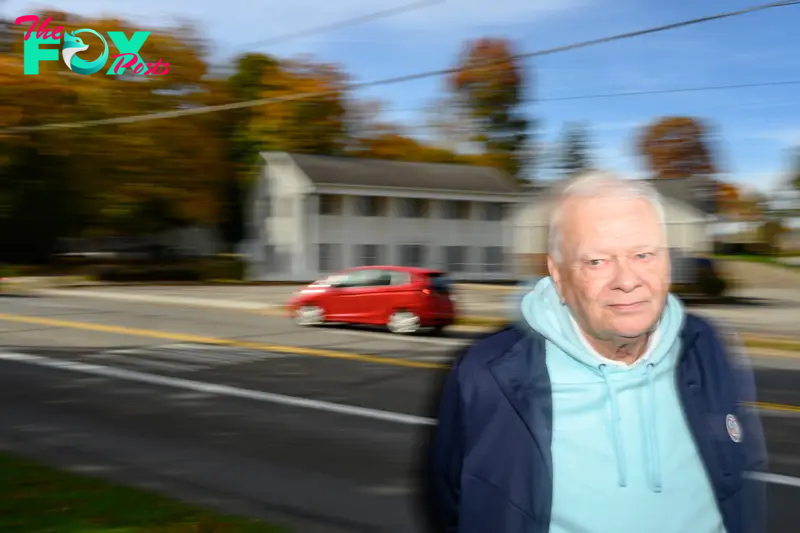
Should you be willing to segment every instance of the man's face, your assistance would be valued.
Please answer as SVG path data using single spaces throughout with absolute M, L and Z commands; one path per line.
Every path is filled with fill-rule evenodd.
M 645 199 L 599 198 L 569 198 L 562 210 L 562 262 L 559 266 L 549 259 L 548 264 L 551 275 L 561 295 L 584 332 L 598 339 L 610 341 L 622 338 L 633 339 L 648 333 L 660 317 L 665 305 L 670 283 L 670 265 L 666 239 L 655 210 Z

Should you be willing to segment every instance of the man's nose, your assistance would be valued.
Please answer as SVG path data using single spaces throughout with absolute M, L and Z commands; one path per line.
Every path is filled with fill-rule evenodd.
M 614 263 L 614 271 L 613 288 L 621 290 L 625 292 L 630 292 L 639 287 L 641 283 L 641 279 L 637 272 L 627 259 L 620 259 Z

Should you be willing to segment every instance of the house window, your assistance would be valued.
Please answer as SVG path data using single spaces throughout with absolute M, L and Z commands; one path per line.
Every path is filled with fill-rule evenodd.
M 468 251 L 467 247 L 461 246 L 446 246 L 444 249 L 444 257 L 445 269 L 449 272 L 466 272 L 469 270 L 468 265 Z
M 357 216 L 374 217 L 383 215 L 384 209 L 384 202 L 382 198 L 373 196 L 361 196 L 355 198 L 356 207 L 355 212 Z
M 425 199 L 409 198 L 402 198 L 398 200 L 398 212 L 401 217 L 406 218 L 425 218 L 428 214 L 428 203 Z
M 401 266 L 423 267 L 426 260 L 426 247 L 418 244 L 407 244 L 405 245 L 399 245 Z
M 483 220 L 488 221 L 501 221 L 503 218 L 503 204 L 497 203 L 485 203 L 483 206 Z
M 323 194 L 319 196 L 319 215 L 339 215 L 341 212 L 341 197 L 336 195 Z
M 325 243 L 320 243 L 318 246 L 318 270 L 322 273 L 328 273 L 337 271 L 341 268 L 339 258 L 340 246 L 339 244 Z
M 445 201 L 442 205 L 443 214 L 445 219 L 456 220 L 454 219 L 462 220 L 469 219 L 470 211 L 470 206 L 469 202 L 463 201 Z
M 503 272 L 504 258 L 503 248 L 498 246 L 484 247 L 484 256 L 483 260 L 484 264 L 484 270 L 487 272 Z
M 356 246 L 356 264 L 360 266 L 372 266 L 379 265 L 382 260 L 381 256 L 382 246 L 375 244 L 363 244 Z

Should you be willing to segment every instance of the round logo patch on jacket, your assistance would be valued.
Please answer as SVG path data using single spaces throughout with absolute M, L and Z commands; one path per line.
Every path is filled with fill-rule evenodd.
M 727 431 L 730 437 L 733 441 L 737 443 L 741 442 L 742 438 L 742 431 L 738 420 L 733 414 L 728 414 L 726 417 L 726 425 Z

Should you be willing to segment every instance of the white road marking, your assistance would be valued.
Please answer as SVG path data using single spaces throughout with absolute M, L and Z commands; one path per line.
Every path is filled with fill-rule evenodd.
M 769 483 L 793 487 L 796 488 L 800 488 L 800 478 L 780 474 L 768 473 L 749 473 L 748 477 Z
M 8 352 L 0 352 L 0 360 L 27 363 L 43 367 L 60 369 L 75 372 L 101 376 L 213 394 L 317 410 L 411 425 L 436 425 L 436 419 L 375 409 L 359 407 L 241 388 L 237 387 L 158 375 L 112 367 L 51 358 L 28 354 Z
M 43 367 L 60 369 L 69 371 L 176 388 L 217 395 L 234 397 L 348 415 L 411 425 L 437 425 L 436 419 L 394 412 L 309 399 L 217 384 L 151 374 L 117 368 L 56 359 L 28 354 L 8 352 L 0 352 L 0 360 L 32 364 Z M 800 488 L 800 478 L 775 473 L 748 473 L 749 477 L 769 483 Z

